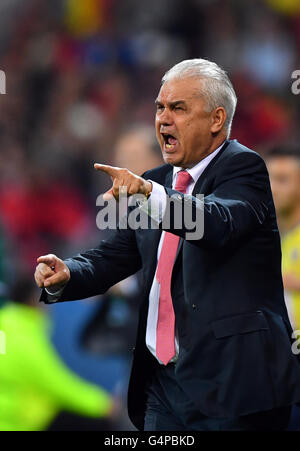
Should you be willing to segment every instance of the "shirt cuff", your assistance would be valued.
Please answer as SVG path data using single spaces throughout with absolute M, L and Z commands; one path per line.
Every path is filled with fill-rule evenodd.
M 47 294 L 47 298 L 48 302 L 53 303 L 58 301 L 64 289 L 64 287 L 63 287 L 58 290 L 54 291 L 53 292 L 53 288 L 51 291 L 51 288 L 45 288 L 45 290 Z
M 157 183 L 151 180 L 146 180 L 152 183 L 152 190 L 148 198 L 144 198 L 146 199 L 139 201 L 139 208 L 146 213 L 159 225 L 162 221 L 163 217 L 165 213 L 167 202 L 167 195 L 165 191 L 164 186 Z

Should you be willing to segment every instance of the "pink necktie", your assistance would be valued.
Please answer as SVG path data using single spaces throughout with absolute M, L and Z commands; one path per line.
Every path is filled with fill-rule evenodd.
M 171 294 L 171 280 L 173 267 L 180 237 L 166 231 L 165 234 L 159 258 L 156 274 L 157 281 L 159 282 L 160 286 L 159 308 L 158 315 L 156 337 L 156 355 L 166 366 L 175 354 L 175 316 Z M 175 189 L 183 193 L 186 193 L 187 187 L 193 179 L 187 171 L 183 170 L 178 172 Z

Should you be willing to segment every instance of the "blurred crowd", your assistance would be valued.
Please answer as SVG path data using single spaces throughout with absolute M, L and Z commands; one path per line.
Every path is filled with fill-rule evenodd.
M 32 278 L 37 256 L 52 252 L 63 258 L 96 245 L 105 234 L 96 227 L 96 197 L 110 186 L 110 180 L 92 168 L 94 162 L 123 166 L 139 174 L 162 163 L 153 128 L 155 110 L 154 103 L 163 73 L 175 63 L 187 58 L 202 57 L 215 61 L 229 73 L 238 97 L 238 105 L 231 136 L 267 158 L 275 146 L 298 147 L 300 140 L 300 97 L 292 93 L 292 72 L 300 67 L 300 4 L 298 0 L 242 0 L 50 0 L 2 0 L 0 6 L 0 69 L 6 73 L 6 95 L 0 95 L 0 298 L 11 297 L 9 290 L 18 278 Z M 109 295 L 123 301 L 123 311 L 119 303 L 117 310 L 102 302 L 101 311 L 107 319 L 106 329 L 99 329 L 103 315 L 84 327 L 82 339 L 86 347 L 100 353 L 105 339 L 100 330 L 105 330 L 108 349 L 118 348 L 124 355 L 124 346 L 115 344 L 116 334 L 109 335 L 109 325 L 122 323 L 118 315 L 123 312 L 123 326 L 115 329 L 122 332 L 126 343 L 134 343 L 134 337 L 126 335 L 125 314 L 135 318 L 132 283 Z M 126 329 L 133 330 L 132 322 Z

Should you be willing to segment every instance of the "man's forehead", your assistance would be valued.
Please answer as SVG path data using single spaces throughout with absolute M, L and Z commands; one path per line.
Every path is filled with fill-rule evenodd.
M 188 77 L 190 78 L 179 79 L 175 79 L 167 81 L 162 85 L 159 92 L 157 97 L 157 101 L 162 101 L 171 102 L 180 100 L 185 101 L 192 99 L 201 95 L 202 86 L 200 78 L 196 78 Z

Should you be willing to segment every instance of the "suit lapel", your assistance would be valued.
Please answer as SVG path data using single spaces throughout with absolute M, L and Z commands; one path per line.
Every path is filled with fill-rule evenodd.
M 226 140 L 223 146 L 217 154 L 210 162 L 204 170 L 197 181 L 192 192 L 193 197 L 194 196 L 198 193 L 206 194 L 204 189 L 205 183 L 206 180 L 210 170 L 213 168 L 216 163 L 230 143 L 230 141 Z
M 218 153 L 210 162 L 204 170 L 197 181 L 193 189 L 192 194 L 194 196 L 198 193 L 203 193 L 205 196 L 204 184 L 206 179 L 209 172 L 215 164 L 221 155 L 230 143 L 230 141 L 226 140 L 223 146 Z M 175 259 L 175 263 L 177 259 L 183 245 L 184 239 L 180 238 Z
M 170 167 L 170 172 L 169 170 L 167 174 L 166 174 L 164 186 L 172 188 L 170 187 L 172 187 L 173 175 L 173 167 Z

